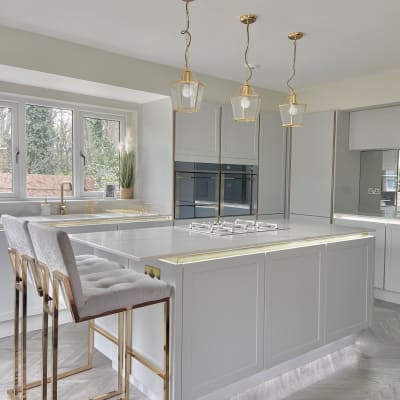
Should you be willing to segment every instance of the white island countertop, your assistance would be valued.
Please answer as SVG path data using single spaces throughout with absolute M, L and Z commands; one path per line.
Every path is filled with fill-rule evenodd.
M 331 225 L 327 223 L 304 222 L 277 220 L 273 220 L 281 229 L 273 231 L 220 236 L 216 236 L 185 230 L 180 227 L 158 227 L 120 231 L 84 233 L 69 235 L 73 241 L 88 245 L 93 248 L 129 258 L 136 261 L 145 261 L 197 255 L 211 254 L 221 252 L 261 248 L 280 244 L 322 239 L 326 240 L 360 234 L 369 233 L 365 228 L 355 228 Z

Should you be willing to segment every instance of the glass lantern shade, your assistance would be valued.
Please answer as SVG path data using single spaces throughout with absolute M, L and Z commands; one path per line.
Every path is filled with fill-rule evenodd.
M 203 97 L 204 85 L 200 82 L 194 79 L 193 78 L 193 74 L 188 70 L 184 70 L 184 72 L 181 80 L 174 82 L 171 86 L 171 97 L 173 109 L 174 111 L 187 113 L 198 112 L 200 109 L 201 102 Z
M 244 84 L 242 87 L 241 94 L 237 96 L 231 96 L 231 101 L 233 113 L 234 120 L 238 122 L 254 122 L 257 120 L 259 112 L 260 112 L 261 100 L 260 96 L 252 89 L 250 85 Z
M 293 98 L 290 98 L 286 104 L 280 104 L 279 107 L 282 124 L 283 127 L 301 127 L 303 124 L 303 119 L 306 109 L 306 104 L 302 103 L 298 103 L 297 100 L 293 101 Z

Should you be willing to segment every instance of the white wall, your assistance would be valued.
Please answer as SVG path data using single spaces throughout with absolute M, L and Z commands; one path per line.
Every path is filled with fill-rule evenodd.
M 299 96 L 307 105 L 307 110 L 310 112 L 330 110 L 347 110 L 351 109 L 393 104 L 400 102 L 400 69 L 377 73 L 373 75 L 361 76 L 355 79 L 339 81 L 299 91 Z
M 1 64 L 64 76 L 160 94 L 169 95 L 169 84 L 179 78 L 182 70 L 100 50 L 28 32 L 0 26 L 0 44 Z M 209 76 L 199 75 L 199 79 L 205 83 L 206 87 L 204 99 L 210 102 L 226 104 L 230 102 L 229 96 L 237 92 L 239 84 L 231 81 L 215 78 Z M 284 96 L 284 93 L 262 89 L 256 89 L 263 96 L 262 108 L 266 110 L 276 110 L 277 106 Z
M 139 116 L 139 130 L 137 148 L 135 197 L 140 199 L 146 203 L 151 203 L 152 208 L 163 214 L 172 215 L 173 211 L 173 176 L 174 170 L 173 165 L 173 114 L 171 111 L 171 106 L 170 99 L 164 99 L 142 105 Z

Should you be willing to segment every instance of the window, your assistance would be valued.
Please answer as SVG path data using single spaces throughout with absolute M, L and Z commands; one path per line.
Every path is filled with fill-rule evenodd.
M 73 191 L 65 194 L 74 198 L 95 197 L 102 197 L 106 184 L 114 184 L 119 188 L 120 160 L 120 144 L 125 138 L 127 111 L 108 109 L 102 107 L 78 105 L 15 95 L 0 94 L 0 167 L 0 199 L 31 199 L 60 198 L 61 182 L 72 182 Z M 135 118 L 130 118 L 130 124 L 135 124 Z
M 119 164 L 120 160 L 119 153 L 119 147 L 121 132 L 121 121 L 83 116 L 83 148 L 84 168 L 84 192 L 96 192 L 103 191 L 106 183 L 112 183 L 119 184 Z
M 13 137 L 12 133 L 13 129 L 12 116 L 12 109 L 8 107 L 0 107 L 0 192 L 5 193 L 13 193 L 14 189 L 13 178 L 14 178 L 13 145 Z
M 30 104 L 25 106 L 26 138 L 27 158 L 26 160 L 27 174 L 26 181 L 27 197 L 58 197 L 60 192 L 60 187 L 62 182 L 72 182 L 72 178 L 73 170 L 72 166 L 73 158 L 72 154 L 73 150 L 73 111 L 68 109 L 34 105 Z

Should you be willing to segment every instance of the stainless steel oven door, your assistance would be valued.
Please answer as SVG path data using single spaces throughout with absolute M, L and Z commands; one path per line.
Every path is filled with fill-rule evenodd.
M 243 216 L 256 214 L 257 204 L 257 180 L 256 167 L 244 167 L 241 173 L 239 168 L 236 168 L 240 171 L 235 171 L 235 169 L 228 169 L 224 168 L 221 177 L 221 189 L 220 214 L 222 217 L 235 216 Z
M 175 219 L 205 218 L 216 218 L 218 214 L 218 185 L 219 181 L 218 177 L 218 173 L 212 172 L 176 172 L 175 179 Z

